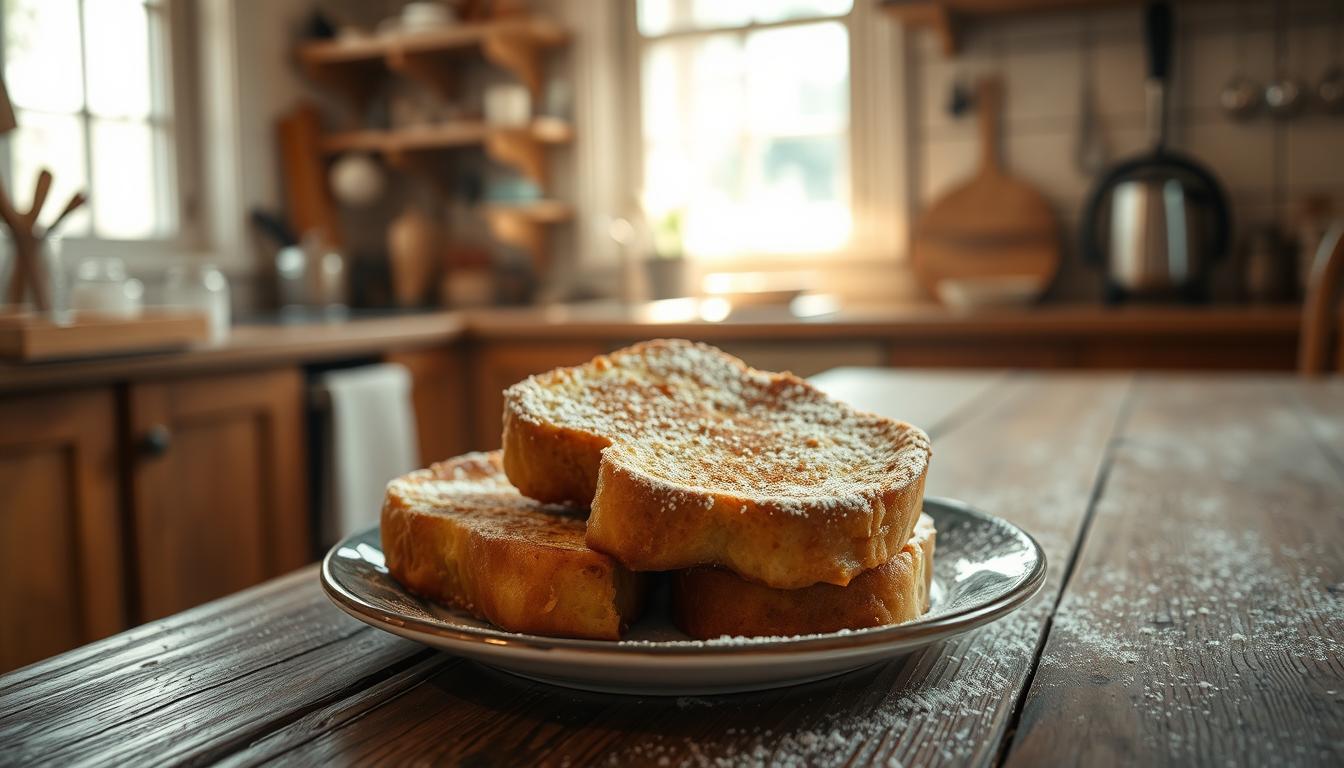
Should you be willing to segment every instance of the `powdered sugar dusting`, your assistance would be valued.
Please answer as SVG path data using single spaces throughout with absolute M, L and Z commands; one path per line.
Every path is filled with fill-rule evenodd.
M 1081 685 L 1080 676 L 1091 674 L 1091 685 L 1117 683 L 1131 693 L 1146 743 L 1178 760 L 1206 759 L 1208 744 L 1198 742 L 1199 728 L 1173 727 L 1175 719 L 1203 722 L 1212 717 L 1239 724 L 1234 736 L 1254 743 L 1232 748 L 1240 755 L 1243 747 L 1263 756 L 1271 734 L 1276 758 L 1289 761 L 1344 750 L 1344 743 L 1308 725 L 1319 718 L 1318 706 L 1344 708 L 1344 642 L 1344 603 L 1328 569 L 1315 564 L 1330 561 L 1330 541 L 1296 547 L 1268 545 L 1256 531 L 1230 532 L 1217 526 L 1218 500 L 1190 501 L 1190 518 L 1166 526 L 1171 540 L 1185 544 L 1179 556 L 1140 547 L 1128 553 L 1126 566 L 1096 569 L 1083 591 L 1071 591 L 1061 605 L 1036 682 L 1047 690 Z M 1313 695 L 1278 698 L 1284 712 L 1249 719 L 1246 713 L 1266 706 L 1265 677 L 1300 678 Z M 1280 729 L 1301 729 L 1291 736 Z M 1257 737 L 1251 719 L 1262 729 Z
M 480 536 L 513 539 L 586 552 L 584 512 L 564 505 L 543 504 L 524 497 L 509 483 L 501 468 L 500 452 L 470 453 L 397 478 L 388 484 L 385 496 L 385 506 L 451 519 L 456 526 Z
M 1024 610 L 966 636 L 950 640 L 932 650 L 853 673 L 845 678 L 791 691 L 782 704 L 770 693 L 718 698 L 682 697 L 675 702 L 678 709 L 695 711 L 696 718 L 712 718 L 723 741 L 710 741 L 700 734 L 680 736 L 673 730 L 642 734 L 637 743 L 615 749 L 604 757 L 608 766 L 641 763 L 700 766 L 830 766 L 853 764 L 912 766 L 941 762 L 955 764 L 992 757 L 984 751 L 993 745 L 988 729 L 1012 706 L 1012 694 L 1030 664 L 1047 601 L 1035 599 Z M 764 706 L 780 713 L 778 723 L 767 728 L 759 725 Z
M 761 372 L 710 346 L 677 340 L 664 340 L 637 345 L 576 368 L 560 369 L 527 379 L 505 391 L 508 408 L 521 419 L 599 435 L 612 442 L 603 459 L 685 492 L 745 496 L 784 511 L 800 513 L 815 509 L 868 510 L 883 492 L 910 484 L 922 476 L 928 461 L 930 443 L 922 431 L 908 425 L 854 410 L 793 375 Z

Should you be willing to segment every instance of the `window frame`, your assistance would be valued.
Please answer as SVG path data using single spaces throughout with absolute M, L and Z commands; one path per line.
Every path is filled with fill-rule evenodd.
M 151 41 L 152 89 L 166 101 L 166 117 L 151 116 L 144 123 L 165 130 L 171 140 L 164 177 L 173 185 L 166 191 L 162 183 L 156 183 L 158 193 L 166 197 L 159 202 L 174 216 L 176 225 L 171 233 L 147 238 L 100 237 L 93 231 L 84 235 L 61 237 L 63 260 L 73 264 L 86 255 L 120 256 L 132 270 L 158 267 L 201 247 L 203 235 L 199 207 L 200 174 L 196 165 L 195 110 L 192 102 L 196 71 L 191 52 L 190 0 L 161 0 L 147 3 L 147 13 L 162 13 L 162 40 Z M 88 106 L 87 100 L 79 112 L 71 113 L 80 120 L 85 153 L 86 173 L 92 173 L 91 125 L 93 116 Z M 4 149 L 0 154 L 0 173 L 6 179 L 12 179 L 12 164 L 8 138 L 1 138 Z M 83 5 L 92 0 L 76 0 L 80 8 L 80 47 L 82 58 L 85 49 Z M 5 59 L 4 42 L 5 14 L 0 12 L 0 67 Z M 10 191 L 20 205 L 28 199 L 29 190 L 18 189 Z M 48 205 L 63 205 L 65 201 L 48 201 Z
M 848 177 L 852 227 L 849 242 L 834 250 L 779 253 L 756 252 L 688 258 L 696 265 L 714 271 L 846 268 L 877 264 L 886 266 L 906 258 L 912 195 L 907 126 L 902 116 L 909 70 L 905 31 L 872 2 L 856 0 L 847 15 L 822 16 L 703 29 L 676 30 L 657 36 L 643 36 L 638 27 L 636 0 L 618 0 L 621 11 L 623 80 L 621 86 L 628 126 L 623 154 L 629 190 L 643 190 L 645 162 L 642 90 L 644 53 L 649 43 L 724 34 L 746 35 L 750 32 L 829 22 L 843 23 L 848 34 L 849 66 Z

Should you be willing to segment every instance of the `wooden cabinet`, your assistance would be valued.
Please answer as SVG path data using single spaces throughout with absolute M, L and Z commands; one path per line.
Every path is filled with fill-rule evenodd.
M 415 413 L 420 463 L 424 466 L 464 453 L 472 448 L 471 424 L 469 420 L 467 359 L 461 347 L 457 345 L 390 352 L 383 357 L 388 362 L 403 365 L 409 371 L 412 383 L 412 402 Z
M 473 410 L 475 429 L 473 450 L 486 450 L 499 448 L 501 444 L 503 401 L 503 390 L 528 376 L 562 366 L 578 365 L 611 349 L 597 342 L 577 343 L 558 341 L 537 341 L 533 342 L 497 342 L 481 346 L 475 357 Z
M 252 373 L 217 375 L 130 384 L 128 392 L 128 454 L 131 464 L 131 516 L 134 528 L 135 582 L 139 597 L 137 622 L 158 618 L 238 590 L 300 566 L 311 559 L 305 452 L 303 376 L 296 368 Z
M 17 397 L 0 402 L 0 544 L 0 673 L 122 630 L 127 620 L 122 564 L 123 537 L 118 504 L 118 468 L 116 450 L 116 408 L 112 388 Z

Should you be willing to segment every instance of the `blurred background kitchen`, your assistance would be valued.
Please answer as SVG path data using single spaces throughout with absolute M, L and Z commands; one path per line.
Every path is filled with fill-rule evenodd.
M 375 521 L 383 483 L 393 475 L 467 450 L 498 447 L 502 388 L 525 376 L 658 335 L 708 340 L 760 366 L 808 375 L 838 366 L 1333 371 L 1339 363 L 1340 214 L 1344 197 L 1344 0 L 1144 3 L 1118 0 L 385 0 L 3 0 L 0 111 L 0 291 L 0 672 L 232 592 L 312 561 L 338 533 Z

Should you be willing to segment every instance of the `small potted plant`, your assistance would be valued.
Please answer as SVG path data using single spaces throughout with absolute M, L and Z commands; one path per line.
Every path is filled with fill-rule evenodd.
M 647 273 L 651 295 L 655 300 L 685 296 L 685 258 L 683 246 L 683 228 L 684 214 L 681 209 L 673 209 L 657 219 L 652 229 L 652 252 L 646 262 Z

